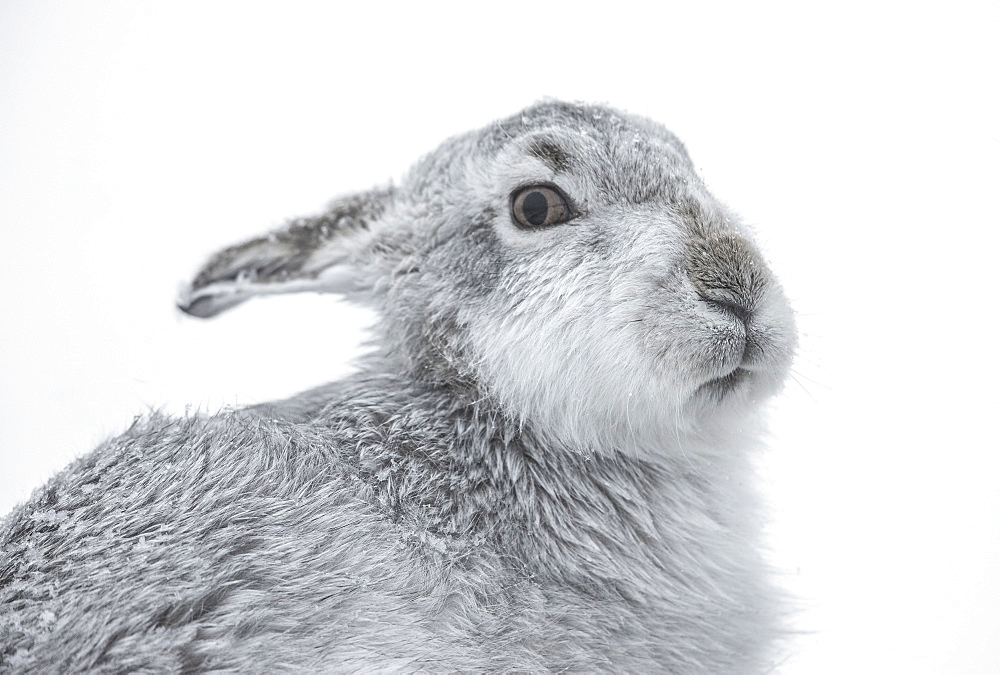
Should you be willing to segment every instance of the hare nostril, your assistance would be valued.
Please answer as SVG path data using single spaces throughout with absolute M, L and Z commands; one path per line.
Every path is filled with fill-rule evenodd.
M 750 293 L 744 292 L 738 287 L 726 287 L 715 285 L 710 285 L 699 279 L 695 279 L 695 290 L 699 298 L 708 306 L 720 313 L 734 317 L 747 327 L 749 323 L 757 304 L 754 297 Z
M 749 324 L 752 314 L 752 310 L 735 300 L 729 298 L 717 297 L 709 297 L 702 295 L 704 302 L 711 307 L 723 313 L 732 315 L 745 325 Z
M 702 301 L 713 310 L 725 316 L 735 318 L 743 328 L 742 335 L 742 354 L 739 362 L 744 365 L 751 364 L 758 360 L 761 354 L 761 348 L 757 331 L 751 324 L 754 308 L 741 298 L 731 297 L 729 293 L 724 292 L 708 294 L 699 292 Z

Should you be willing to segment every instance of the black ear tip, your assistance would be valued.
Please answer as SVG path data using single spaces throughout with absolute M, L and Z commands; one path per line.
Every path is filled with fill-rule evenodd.
M 198 295 L 187 290 L 183 290 L 176 303 L 178 309 L 188 315 L 198 318 L 211 318 L 245 301 L 247 297 L 243 296 L 202 293 Z
M 199 318 L 208 318 L 215 315 L 210 310 L 205 298 L 188 303 L 179 300 L 176 304 L 178 309 L 188 315 Z
M 179 300 L 176 305 L 179 310 L 190 316 L 200 318 L 209 318 L 216 315 L 218 311 L 213 311 L 212 304 L 208 298 L 201 298 L 191 302 L 187 302 Z

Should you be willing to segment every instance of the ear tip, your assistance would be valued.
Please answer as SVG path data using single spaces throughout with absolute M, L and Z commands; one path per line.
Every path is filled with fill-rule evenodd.
M 193 297 L 190 286 L 183 286 L 179 292 L 175 302 L 177 309 L 190 316 L 201 318 L 207 318 L 214 315 L 209 309 L 208 297 L 197 298 Z
M 178 302 L 176 305 L 179 310 L 190 316 L 205 319 L 214 317 L 235 306 L 243 302 L 246 298 L 233 299 L 231 298 L 221 299 L 217 297 L 207 296 L 195 299 L 192 303 L 186 303 Z
M 196 293 L 190 285 L 183 285 L 179 291 L 175 306 L 187 315 L 199 318 L 211 318 L 231 307 L 242 302 L 243 298 L 237 299 L 227 298 L 217 295 L 202 293 Z
M 217 314 L 209 309 L 209 304 L 203 299 L 192 303 L 188 303 L 178 300 L 176 306 L 179 310 L 190 316 L 198 318 L 209 318 Z

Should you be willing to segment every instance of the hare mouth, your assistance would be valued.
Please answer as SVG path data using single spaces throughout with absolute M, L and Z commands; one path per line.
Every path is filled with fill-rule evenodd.
M 700 386 L 697 391 L 711 395 L 720 399 L 733 391 L 751 377 L 751 372 L 747 369 L 742 367 L 738 367 L 729 373 L 723 376 L 712 379 Z

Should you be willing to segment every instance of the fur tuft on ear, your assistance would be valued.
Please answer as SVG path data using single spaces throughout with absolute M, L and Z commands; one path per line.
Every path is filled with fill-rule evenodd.
M 294 219 L 278 230 L 219 251 L 201 268 L 191 283 L 180 292 L 177 306 L 186 313 L 201 318 L 212 317 L 254 296 L 301 292 L 346 293 L 364 285 L 355 270 L 371 240 L 371 227 L 387 210 L 395 195 L 395 188 L 387 187 L 360 193 L 336 200 L 326 211 L 316 216 Z

